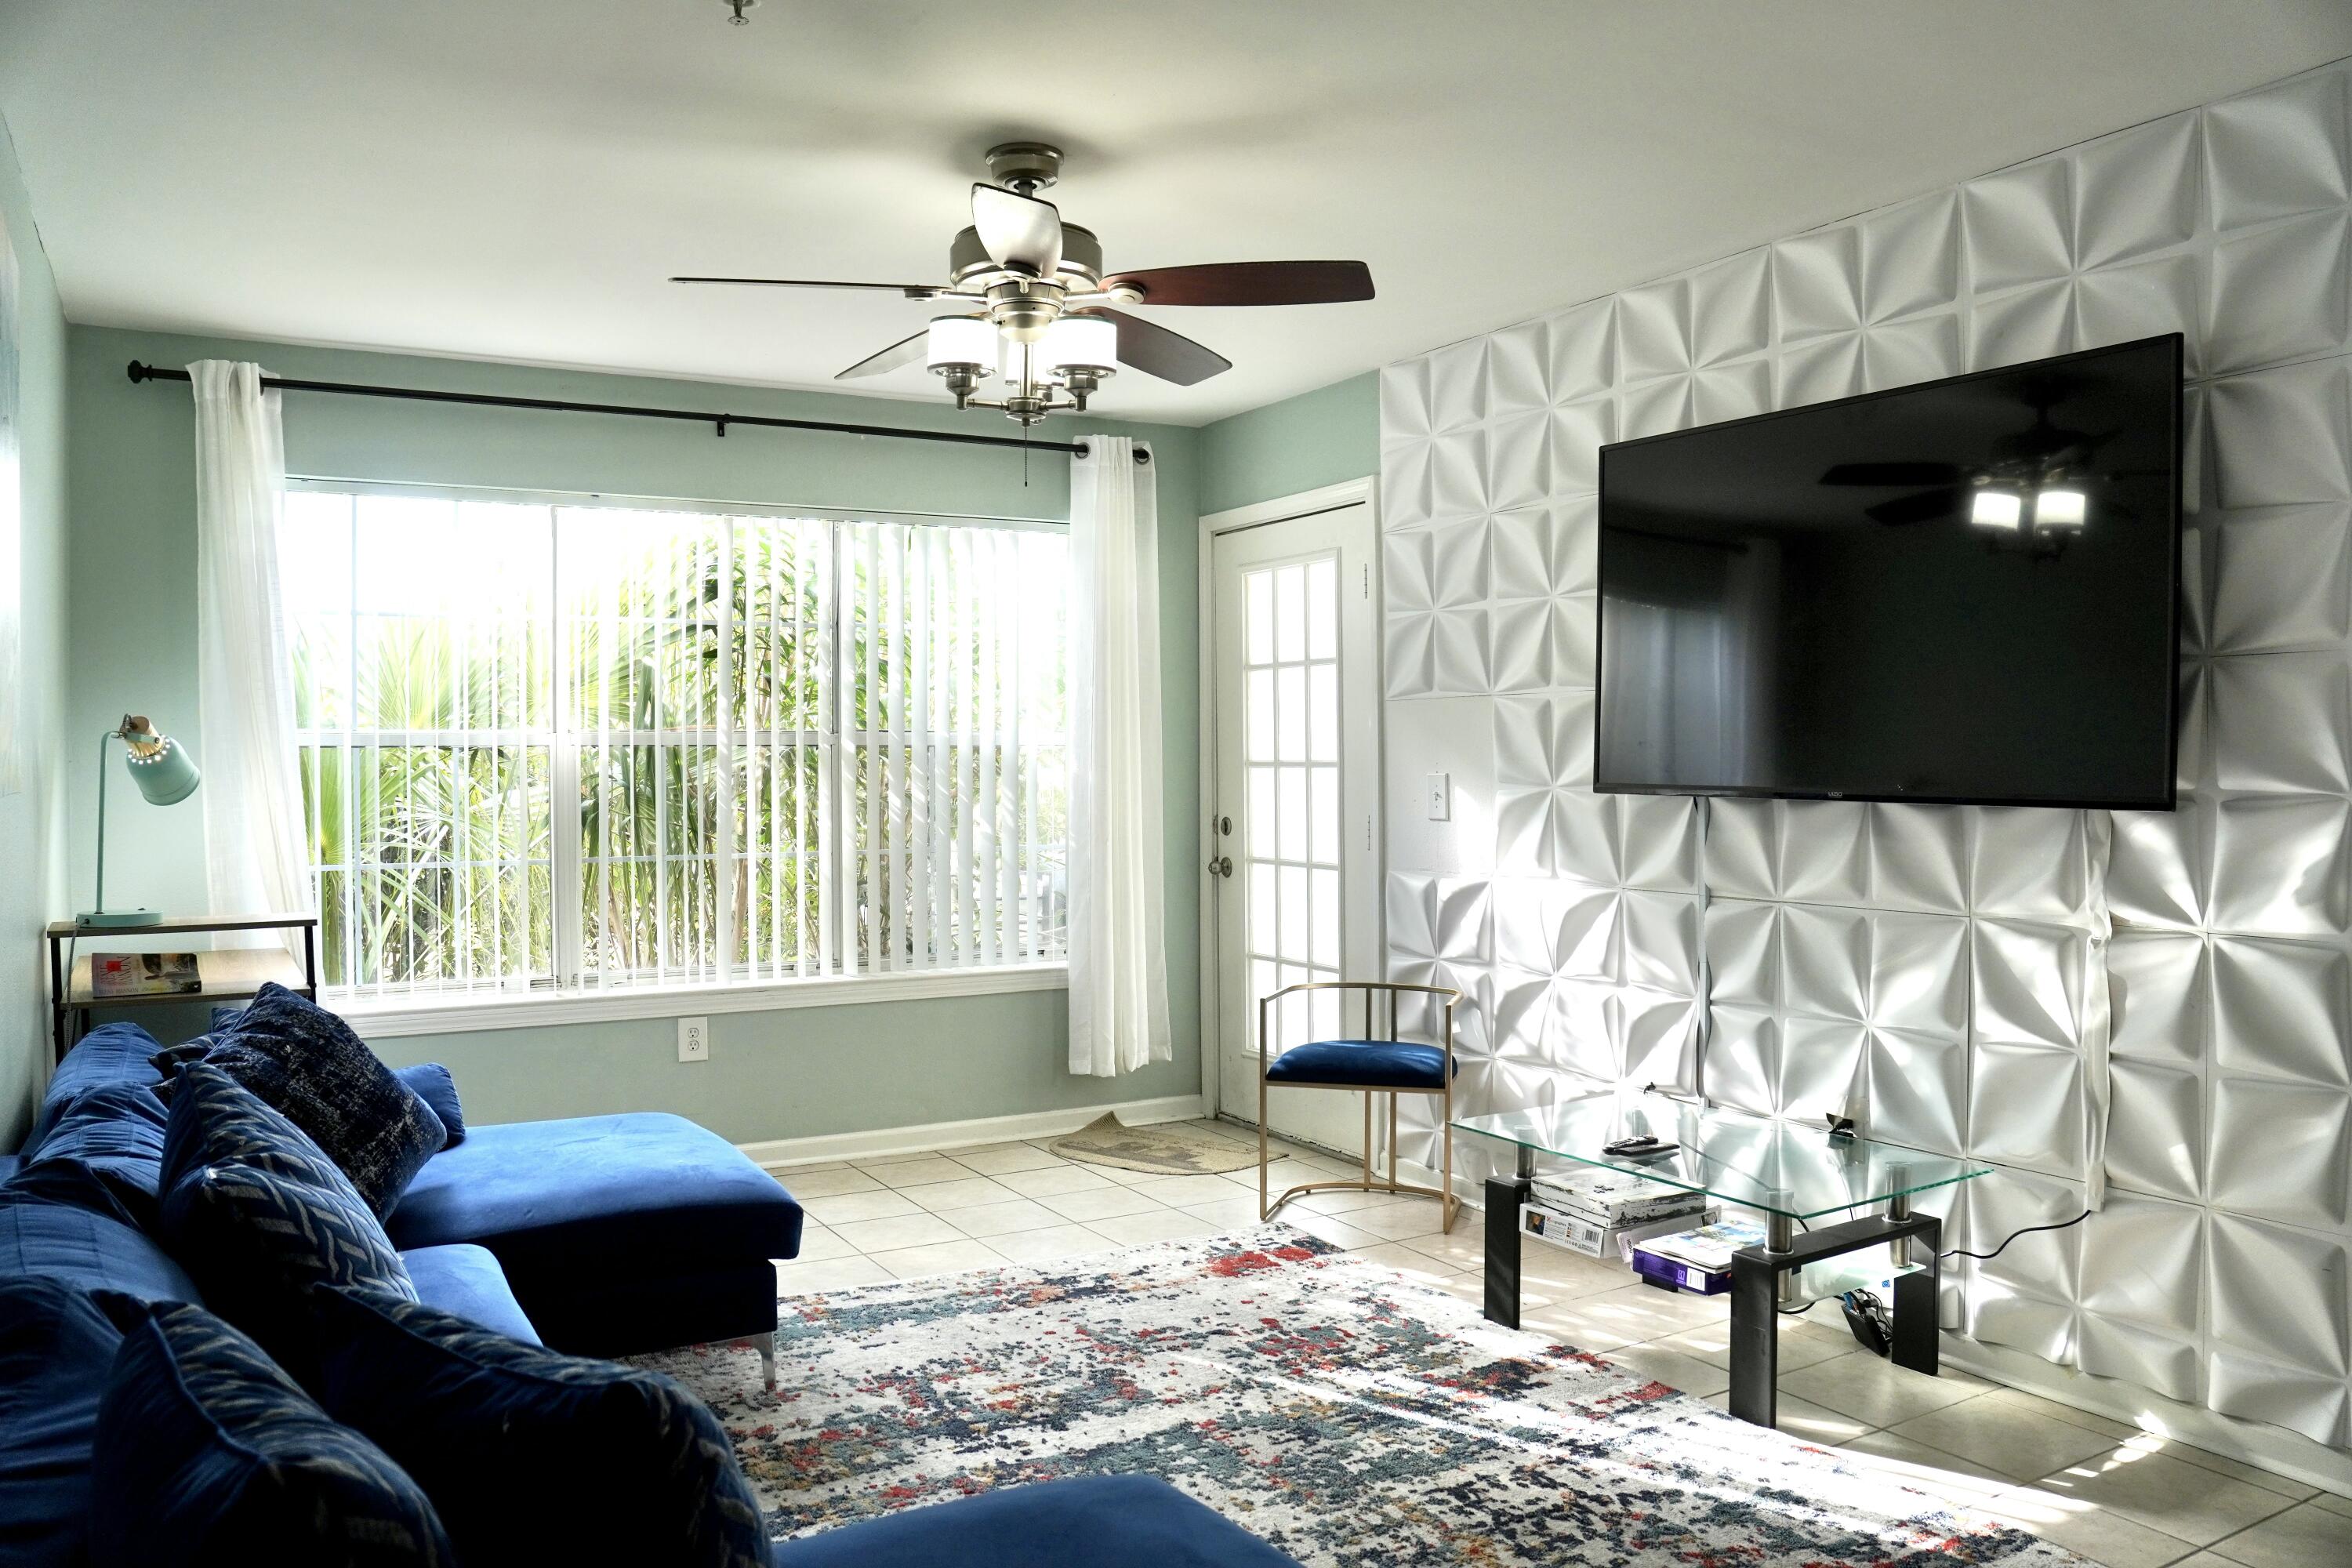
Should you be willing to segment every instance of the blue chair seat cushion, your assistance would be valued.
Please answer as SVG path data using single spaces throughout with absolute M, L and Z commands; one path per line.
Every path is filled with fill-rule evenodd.
M 80 1287 L 55 1277 L 26 1276 L 0 1279 L 0 1561 L 14 1564 L 86 1562 L 91 1455 L 100 1401 L 124 1334 L 114 1315 Z M 132 1314 L 124 1321 L 135 1321 L 135 1305 L 116 1295 L 109 1300 Z
M 343 1020 L 309 999 L 274 984 L 265 984 L 246 1009 L 213 1035 L 201 1062 L 227 1074 L 298 1127 L 338 1164 L 376 1216 L 388 1214 L 421 1165 L 447 1142 L 446 1130 L 430 1106 L 373 1054 Z M 166 1084 L 167 1097 L 177 1098 L 176 1079 Z M 185 1052 L 183 1047 L 164 1055 L 171 1061 Z
M 469 1244 L 453 1244 L 405 1250 L 401 1256 L 420 1302 L 530 1344 L 541 1343 L 540 1333 L 518 1302 L 495 1256 L 483 1247 Z
M 1265 1078 L 1270 1083 L 1328 1084 L 1375 1089 L 1437 1089 L 1444 1087 L 1445 1054 L 1440 1047 L 1410 1042 L 1355 1040 L 1305 1043 L 1279 1052 L 1265 1069 Z
M 914 1508 L 778 1543 L 773 1568 L 918 1568 L 951 1563 L 957 1568 L 1097 1568 L 1108 1564 L 1148 1565 L 1151 1568 L 1298 1568 L 1287 1555 L 1154 1476 L 1125 1475 L 1076 1479 L 1006 1488 L 946 1503 Z
M 582 1280 L 620 1269 L 658 1273 L 706 1268 L 723 1259 L 791 1258 L 798 1249 L 802 1216 L 799 1206 L 772 1177 L 721 1137 L 689 1121 L 666 1112 L 633 1112 L 572 1119 L 473 1126 L 463 1142 L 435 1156 L 419 1173 L 386 1227 L 402 1248 L 474 1241 L 497 1253 L 519 1295 L 528 1303 L 541 1282 L 577 1289 Z
M 55 1278 L 89 1290 L 116 1290 L 148 1300 L 202 1301 L 197 1285 L 157 1241 L 123 1217 L 75 1204 L 60 1203 L 20 1190 L 14 1182 L 0 1187 L 0 1276 L 39 1276 Z
M 425 1305 L 362 1289 L 320 1290 L 318 1309 L 328 1334 L 320 1390 L 328 1410 L 390 1453 L 431 1497 L 463 1563 L 593 1562 L 669 1564 L 677 1568 L 766 1568 L 768 1543 L 760 1508 L 735 1459 L 728 1434 L 707 1406 L 668 1376 L 614 1362 L 568 1355 L 504 1335 Z
M 163 1241 L 203 1289 L 207 1304 L 300 1376 L 308 1377 L 315 1355 L 310 1289 L 318 1284 L 366 1284 L 414 1300 L 415 1290 L 405 1268 L 368 1205 L 332 1160 L 295 1125 L 225 1072 L 204 1060 L 183 1068 L 177 1079 L 167 1129 L 159 1226 Z
M 374 1444 L 329 1417 L 254 1342 L 199 1307 L 167 1304 L 126 1333 L 100 1407 L 91 1458 L 90 1553 L 96 1562 L 183 1565 L 316 1563 L 348 1568 L 446 1568 L 456 1560 L 448 1537 L 421 1488 Z

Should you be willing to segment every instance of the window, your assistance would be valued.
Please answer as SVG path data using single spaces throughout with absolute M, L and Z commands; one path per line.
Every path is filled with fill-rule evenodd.
M 1066 920 L 1064 537 L 1044 530 L 360 493 L 305 486 L 289 492 L 280 548 L 302 784 L 320 905 L 326 984 L 346 996 L 728 984 L 1060 962 Z

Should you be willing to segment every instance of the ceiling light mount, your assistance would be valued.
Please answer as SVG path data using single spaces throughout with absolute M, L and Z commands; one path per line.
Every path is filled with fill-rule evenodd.
M 746 13 L 758 4 L 760 0 L 723 0 L 731 12 L 730 18 L 730 25 L 740 27 L 748 24 L 750 19 Z
M 1065 154 L 1060 148 L 1042 142 L 1016 141 L 993 146 L 983 155 L 992 181 L 1022 195 L 1033 195 L 1057 184 Z

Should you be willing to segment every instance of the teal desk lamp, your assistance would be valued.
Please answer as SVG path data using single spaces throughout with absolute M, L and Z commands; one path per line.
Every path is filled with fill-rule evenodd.
M 120 740 L 126 743 L 125 764 L 144 800 L 154 805 L 171 805 L 185 799 L 196 789 L 202 775 L 184 746 L 153 731 L 147 717 L 125 714 L 118 729 L 102 734 L 100 778 L 96 908 L 76 917 L 78 926 L 99 929 L 134 928 L 159 924 L 163 916 L 158 911 L 142 909 L 109 911 L 104 905 L 103 884 L 106 836 L 106 784 L 109 742 Z

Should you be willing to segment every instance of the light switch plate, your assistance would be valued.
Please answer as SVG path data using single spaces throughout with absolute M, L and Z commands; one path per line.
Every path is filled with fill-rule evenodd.
M 707 1061 L 709 1058 L 708 1018 L 698 1016 L 681 1018 L 677 1021 L 677 1058 L 681 1063 Z
M 1427 819 L 1441 822 L 1450 820 L 1450 774 L 1440 772 L 1426 774 Z

